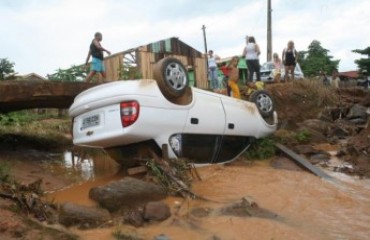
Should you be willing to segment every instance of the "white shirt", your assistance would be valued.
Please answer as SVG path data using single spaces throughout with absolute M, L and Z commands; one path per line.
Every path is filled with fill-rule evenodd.
M 246 56 L 244 57 L 248 60 L 256 60 L 258 59 L 258 55 L 256 49 L 256 44 L 254 43 L 247 43 L 246 48 L 245 46 L 246 52 Z
M 212 68 L 217 67 L 217 65 L 215 57 L 212 57 L 208 56 L 208 66 L 209 68 L 214 67 Z

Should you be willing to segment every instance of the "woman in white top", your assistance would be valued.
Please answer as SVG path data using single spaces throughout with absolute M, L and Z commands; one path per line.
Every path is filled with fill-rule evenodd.
M 249 81 L 253 81 L 254 72 L 255 74 L 256 72 L 257 81 L 260 81 L 260 65 L 259 61 L 260 49 L 253 36 L 246 38 L 246 42 L 247 42 L 243 52 L 243 56 L 245 56 L 248 70 L 249 72 L 248 79 Z

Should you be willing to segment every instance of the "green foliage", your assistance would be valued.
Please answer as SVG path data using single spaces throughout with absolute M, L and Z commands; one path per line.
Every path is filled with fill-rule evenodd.
M 6 58 L 0 58 L 0 80 L 5 80 L 5 75 L 7 74 L 14 73 L 14 67 L 15 63 L 11 62 Z
M 176 194 L 183 189 L 183 186 L 179 186 L 176 181 L 172 180 L 174 179 L 169 176 L 173 176 L 180 180 L 182 183 L 189 187 L 191 184 L 191 179 L 189 176 L 189 171 L 190 167 L 187 160 L 188 159 L 181 158 L 177 159 L 170 159 L 168 162 L 169 166 L 164 166 L 158 163 L 152 159 L 147 161 L 147 164 L 149 171 L 154 178 L 155 182 L 163 186 L 168 192 Z
M 299 52 L 300 60 L 299 59 L 302 69 L 302 70 L 307 77 L 317 76 L 320 71 L 326 72 L 328 74 L 332 74 L 333 70 L 338 69 L 338 65 L 340 60 L 332 60 L 333 57 L 328 54 L 330 51 L 322 47 L 320 42 L 314 39 L 308 47 L 308 51 L 303 51 Z
M 300 143 L 305 143 L 309 142 L 309 141 L 311 137 L 310 133 L 306 130 L 304 129 L 302 130 L 297 132 L 295 136 L 295 139 Z
M 247 151 L 246 153 L 246 157 L 249 159 L 266 159 L 271 157 L 275 155 L 276 151 L 276 148 L 274 144 L 274 140 L 271 138 L 263 138 L 261 139 L 257 139 L 250 147 Z
M 127 64 L 124 63 L 118 70 L 119 78 L 121 80 L 128 80 L 141 79 L 142 77 L 142 75 L 139 70 L 136 66 L 131 66 Z
M 367 58 L 363 58 L 355 60 L 355 62 L 357 65 L 361 73 L 366 71 L 368 75 L 370 72 L 370 46 L 364 49 L 356 49 L 351 52 L 362 54 L 360 55 L 367 55 Z
M 42 115 L 34 113 L 33 111 L 28 110 L 26 111 L 15 112 L 0 115 L 0 145 L 5 144 L 8 146 L 14 146 L 16 147 L 20 145 L 29 146 L 38 149 L 46 149 L 62 147 L 71 144 L 70 139 L 65 135 L 70 132 L 70 127 L 71 123 L 69 119 L 53 119 L 53 114 L 44 114 Z
M 71 82 L 82 81 L 86 78 L 88 70 L 80 66 L 74 66 L 74 65 L 70 67 L 72 68 L 66 69 L 60 69 L 56 70 L 56 73 L 49 75 L 51 74 L 48 74 L 48 78 L 49 80 L 62 81 L 67 81 Z
M 162 185 L 163 186 L 167 188 L 169 188 L 171 184 L 170 180 L 168 178 L 161 168 L 156 164 L 154 160 L 149 160 L 147 163 L 148 168 L 150 169 L 152 174 L 156 179 L 156 181 Z
M 29 124 L 30 122 L 39 120 L 52 117 L 52 115 L 50 114 L 42 114 L 44 115 L 37 114 L 30 110 L 23 110 L 25 111 L 10 112 L 12 113 L 4 114 L 0 114 L 0 125 L 7 126 L 20 126 Z

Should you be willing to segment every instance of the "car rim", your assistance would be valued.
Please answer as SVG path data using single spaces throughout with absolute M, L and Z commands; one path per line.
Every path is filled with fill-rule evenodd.
M 167 82 L 172 88 L 176 90 L 180 90 L 184 88 L 186 86 L 187 78 L 186 73 L 182 66 L 179 65 L 181 64 L 175 63 L 170 63 L 166 68 L 165 73 L 165 77 Z
M 256 102 L 259 109 L 263 112 L 267 113 L 271 111 L 273 107 L 273 103 L 271 99 L 268 95 L 264 94 L 259 94 Z

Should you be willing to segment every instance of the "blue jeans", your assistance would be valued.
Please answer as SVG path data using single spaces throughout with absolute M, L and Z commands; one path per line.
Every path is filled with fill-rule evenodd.
M 209 70 L 210 85 L 211 89 L 219 89 L 219 84 L 217 71 L 217 67 L 210 67 Z

